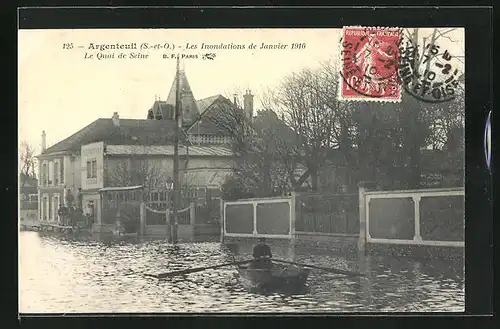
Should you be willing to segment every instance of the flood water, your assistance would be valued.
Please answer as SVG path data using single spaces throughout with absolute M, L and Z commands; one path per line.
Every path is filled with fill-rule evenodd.
M 308 281 L 308 291 L 301 295 L 288 296 L 277 294 L 264 295 L 247 292 L 239 283 L 234 268 L 228 267 L 196 273 L 164 280 L 144 276 L 143 273 L 159 273 L 191 267 L 206 266 L 232 261 L 234 256 L 228 248 L 218 243 L 189 243 L 172 246 L 163 241 L 100 241 L 81 238 L 77 239 L 32 232 L 19 232 L 19 271 L 20 313 L 155 312 L 390 312 L 464 312 L 464 282 L 462 265 L 435 261 L 418 261 L 406 258 L 333 254 L 311 250 L 295 250 L 295 259 L 300 262 L 368 273 L 366 278 L 347 278 L 320 271 L 312 271 Z M 274 250 L 276 258 L 291 259 L 287 250 Z M 246 250 L 251 250 L 251 246 L 243 246 L 236 259 L 246 259 Z

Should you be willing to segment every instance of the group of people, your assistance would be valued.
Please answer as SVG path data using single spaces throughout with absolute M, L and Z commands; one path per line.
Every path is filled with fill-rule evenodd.
M 64 226 L 69 226 L 76 227 L 78 223 L 77 222 L 78 218 L 82 218 L 84 216 L 83 211 L 81 208 L 76 207 L 76 205 L 60 205 L 58 212 L 59 218 L 61 219 Z M 93 217 L 87 214 L 86 218 L 87 226 L 92 226 L 93 222 Z

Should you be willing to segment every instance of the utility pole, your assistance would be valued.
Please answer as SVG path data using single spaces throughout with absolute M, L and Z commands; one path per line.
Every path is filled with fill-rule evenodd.
M 179 190 L 179 139 L 181 124 L 182 124 L 181 117 L 181 97 L 180 82 L 179 59 L 179 55 L 177 55 L 176 68 L 176 89 L 175 112 L 175 118 L 176 124 L 174 130 L 174 149 L 173 182 L 174 198 L 172 216 L 172 243 L 175 244 L 178 242 L 178 211 L 180 191 Z

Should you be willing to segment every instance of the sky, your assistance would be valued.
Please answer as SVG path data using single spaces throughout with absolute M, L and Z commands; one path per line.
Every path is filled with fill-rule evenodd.
M 175 73 L 175 59 L 163 59 L 163 54 L 170 55 L 177 52 L 188 55 L 198 55 L 198 59 L 184 59 L 183 65 L 195 98 L 199 99 L 218 94 L 229 96 L 236 90 L 251 89 L 255 96 L 255 109 L 260 109 L 259 95 L 263 89 L 276 87 L 284 77 L 301 69 L 317 67 L 323 60 L 338 59 L 341 29 L 172 29 L 150 29 L 110 30 L 19 30 L 18 35 L 18 53 L 19 141 L 26 141 L 34 147 L 38 154 L 40 150 L 42 129 L 47 133 L 47 147 L 73 134 L 98 118 L 109 118 L 117 111 L 121 118 L 144 119 L 156 96 L 163 100 L 167 98 Z M 142 43 L 175 45 L 177 50 L 100 50 L 89 49 L 90 44 L 129 44 L 135 42 L 139 47 Z M 245 45 L 247 49 L 213 50 L 200 50 L 201 44 L 230 44 Z M 463 54 L 463 28 L 449 34 L 455 41 L 452 46 Z M 129 58 L 121 59 L 116 58 L 120 52 L 148 54 L 148 59 Z M 262 43 L 288 45 L 286 49 L 259 49 Z M 116 53 L 114 59 L 96 59 L 98 51 L 104 54 Z M 201 60 L 201 54 L 216 53 L 214 60 Z M 304 49 L 290 49 L 292 43 L 306 44 Z M 64 43 L 73 43 L 73 49 L 63 49 Z M 247 48 L 250 42 L 258 46 L 254 51 Z M 199 49 L 186 49 L 188 44 L 196 45 Z M 93 58 L 85 58 L 86 54 L 93 54 Z
M 195 98 L 199 99 L 218 94 L 228 95 L 237 89 L 243 90 L 250 88 L 255 95 L 255 108 L 259 107 L 258 90 L 278 84 L 285 75 L 304 67 L 313 67 L 332 56 L 338 43 L 339 30 L 326 29 L 292 30 L 156 30 L 25 30 L 19 32 L 19 139 L 27 141 L 39 151 L 42 130 L 46 130 L 48 146 L 64 139 L 98 118 L 110 118 L 116 110 L 121 118 L 144 119 L 157 94 L 161 99 L 166 100 L 175 75 L 175 59 L 162 59 L 163 54 L 172 51 L 152 50 L 141 52 L 149 55 L 148 59 L 84 59 L 86 53 L 97 53 L 98 51 L 86 49 L 91 42 L 95 44 L 138 43 L 163 44 L 167 42 L 185 47 L 186 42 L 193 45 L 229 43 L 247 45 L 252 42 L 258 45 L 256 50 L 180 50 L 186 54 L 198 54 L 199 59 L 185 59 L 183 64 Z M 268 44 L 306 43 L 306 48 L 298 50 L 259 50 L 261 42 Z M 214 60 L 201 60 L 200 55 L 209 52 L 217 53 Z M 63 43 L 71 43 L 85 47 L 71 50 L 63 50 Z M 114 52 L 109 50 L 102 53 Z

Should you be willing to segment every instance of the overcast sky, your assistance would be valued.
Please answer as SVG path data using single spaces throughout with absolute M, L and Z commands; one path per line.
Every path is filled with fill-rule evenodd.
M 256 96 L 255 108 L 259 108 L 259 92 L 264 88 L 276 86 L 284 76 L 305 67 L 316 67 L 321 61 L 339 57 L 340 29 L 255 29 L 181 30 L 136 29 L 130 30 L 19 30 L 19 139 L 28 141 L 39 153 L 42 129 L 46 131 L 48 147 L 76 132 L 98 118 L 110 118 L 116 110 L 122 118 L 144 119 L 157 94 L 162 99 L 166 99 L 175 74 L 175 60 L 162 58 L 163 53 L 173 53 L 165 50 L 150 50 L 141 52 L 149 55 L 149 59 L 84 59 L 85 52 L 96 54 L 97 50 L 88 50 L 89 44 L 144 43 L 157 44 L 172 43 L 183 48 L 180 52 L 186 54 L 197 54 L 199 59 L 185 59 L 184 67 L 195 98 L 199 99 L 217 94 L 229 95 L 237 88 L 244 90 L 249 87 Z M 184 50 L 186 43 L 194 45 L 228 43 L 247 45 L 253 42 L 258 46 L 256 50 Z M 259 50 L 261 43 L 289 45 L 286 50 Z M 458 41 L 453 47 L 459 49 L 463 48 L 463 29 L 452 33 Z M 200 55 L 209 52 L 217 53 L 214 60 L 202 60 Z M 291 43 L 306 43 L 305 49 L 290 50 Z M 63 50 L 63 43 L 73 43 L 75 49 Z M 115 57 L 120 51 L 107 50 L 102 53 L 115 52 Z

